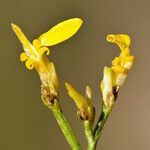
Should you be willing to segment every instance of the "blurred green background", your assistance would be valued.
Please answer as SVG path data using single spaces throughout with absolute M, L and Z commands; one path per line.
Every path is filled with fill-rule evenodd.
M 119 96 L 114 109 L 109 119 L 106 124 L 102 139 L 98 144 L 98 150 L 150 150 L 150 102 L 149 98 L 150 76 L 150 72 L 149 68 L 150 62 L 150 0 L 112 0 L 108 1 L 104 0 L 16 0 L 1 0 L 0 3 L 0 90 L 0 150 L 57 150 L 61 149 L 66 150 L 70 149 L 51 113 L 43 104 L 40 98 L 40 83 L 39 78 L 35 71 L 30 71 L 25 68 L 25 65 L 20 62 L 19 57 L 22 51 L 22 46 L 11 29 L 10 23 L 13 22 L 20 26 L 31 41 L 42 33 L 46 31 L 56 24 L 66 19 L 75 17 L 79 17 L 84 20 L 84 24 L 78 33 L 70 39 L 58 45 L 51 47 L 52 52 L 49 59 L 55 63 L 57 72 L 61 83 L 61 94 L 60 103 L 78 138 L 85 149 L 86 144 L 82 123 L 76 116 L 76 109 L 72 100 L 68 97 L 67 92 L 64 86 L 64 82 L 69 81 L 79 92 L 84 93 L 84 89 L 87 84 L 93 88 L 93 101 L 97 111 L 96 119 L 101 108 L 102 101 L 101 98 L 101 93 L 99 89 L 99 84 L 102 78 L 102 70 L 105 65 L 111 66 L 111 60 L 119 54 L 119 50 L 117 46 L 106 42 L 105 38 L 107 34 L 114 33 L 126 33 L 130 35 L 132 40 L 131 47 L 132 52 L 136 57 L 136 61 L 124 85 L 119 92 Z

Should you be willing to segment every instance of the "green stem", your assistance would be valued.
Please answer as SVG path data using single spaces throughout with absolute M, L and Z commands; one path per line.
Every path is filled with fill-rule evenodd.
M 86 120 L 88 121 L 84 121 L 84 125 L 85 133 L 88 143 L 87 150 L 96 150 L 97 142 L 100 137 L 101 137 L 103 130 L 103 128 L 109 115 L 111 111 L 112 110 L 107 108 L 109 107 L 106 108 L 104 105 L 100 115 L 98 122 L 94 130 L 95 131 L 93 131 L 90 121 Z
M 101 136 L 103 131 L 103 126 L 104 128 L 105 122 L 106 122 L 111 111 L 111 109 L 106 109 L 104 106 L 103 109 L 101 113 L 97 124 L 94 130 L 94 135 L 96 143 Z
M 91 143 L 88 143 L 88 145 L 87 150 L 96 150 L 97 143 L 95 142 Z
M 60 108 L 57 100 L 55 100 L 54 104 L 51 108 L 52 112 L 53 112 L 54 116 L 58 123 L 65 137 L 69 144 L 72 149 L 73 150 L 81 150 L 80 144 L 78 142 L 71 128 L 64 115 Z
M 94 139 L 93 131 L 90 121 L 86 120 L 85 122 L 84 120 L 84 125 L 85 133 L 88 143 L 87 150 L 95 150 L 96 148 L 96 143 Z

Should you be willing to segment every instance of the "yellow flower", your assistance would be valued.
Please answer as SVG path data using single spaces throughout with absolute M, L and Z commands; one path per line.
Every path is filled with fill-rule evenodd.
M 122 86 L 127 76 L 128 71 L 130 70 L 133 64 L 135 58 L 134 56 L 130 54 L 130 48 L 129 50 L 130 42 L 130 37 L 128 35 L 124 34 L 120 34 L 116 35 L 112 34 L 107 36 L 107 41 L 117 44 L 121 50 L 121 52 L 118 58 L 117 56 L 112 62 L 112 67 L 110 68 L 112 68 L 114 80 L 113 85 L 114 87 L 119 88 Z
M 121 52 L 118 58 L 117 56 L 112 62 L 112 66 L 110 67 L 105 67 L 103 73 L 103 79 L 100 85 L 102 92 L 104 104 L 105 106 L 111 109 L 117 96 L 118 91 L 121 86 L 122 86 L 124 82 L 127 77 L 128 72 L 131 68 L 133 64 L 135 58 L 130 53 L 130 48 L 129 50 L 130 42 L 130 38 L 128 35 L 124 34 L 119 34 L 117 35 L 111 34 L 106 37 L 107 41 L 114 43 L 118 45 L 121 51 Z
M 92 122 L 94 121 L 94 109 L 92 103 L 92 98 L 91 96 L 92 92 L 90 87 L 88 86 L 86 86 L 86 90 L 85 97 L 79 94 L 69 83 L 65 83 L 66 87 L 68 91 L 69 96 L 73 99 L 78 109 L 77 115 L 82 119 L 84 120 L 88 120 Z
M 81 26 L 83 21 L 79 18 L 73 18 L 62 22 L 58 24 L 52 28 L 47 32 L 41 35 L 38 39 L 34 39 L 32 43 L 29 42 L 29 41 L 20 28 L 16 25 L 12 23 L 12 28 L 13 30 L 16 34 L 23 46 L 24 52 L 20 55 L 20 59 L 23 63 L 24 61 L 26 66 L 29 70 L 32 70 L 34 67 L 40 76 L 41 81 L 44 88 L 44 89 L 48 89 L 51 91 L 47 93 L 52 94 L 55 96 L 57 96 L 58 90 L 58 80 L 54 64 L 51 62 L 49 62 L 48 58 L 45 56 L 50 54 L 50 50 L 45 46 L 50 46 L 55 45 L 66 40 L 72 36 L 78 31 Z
M 37 39 L 33 40 L 32 45 L 21 30 L 18 26 L 12 23 L 12 27 L 17 36 L 23 45 L 24 53 L 22 53 L 20 57 L 21 61 L 26 61 L 26 67 L 31 70 L 32 69 L 34 68 L 38 70 L 37 68 L 41 66 L 39 65 L 43 65 L 43 62 L 41 62 L 43 58 L 43 55 L 46 51 L 46 55 L 48 55 L 50 54 L 50 50 L 46 47 L 44 46 L 52 46 L 57 44 L 66 40 L 75 34 L 78 30 L 82 24 L 82 20 L 78 18 L 74 18 L 62 22 L 58 24 L 52 28 L 47 32 L 43 34 Z

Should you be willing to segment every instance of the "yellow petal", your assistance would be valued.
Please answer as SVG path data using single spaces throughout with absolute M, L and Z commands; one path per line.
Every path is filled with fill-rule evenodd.
M 111 42 L 116 44 L 121 48 L 119 49 L 124 50 L 125 48 L 129 48 L 130 44 L 130 37 L 128 35 L 124 34 L 120 34 L 114 35 L 116 34 L 111 34 L 106 37 L 106 38 L 108 42 Z
M 128 61 L 133 62 L 135 58 L 134 56 L 130 55 L 125 57 L 124 57 L 122 61 L 124 63 Z
M 41 47 L 41 43 L 38 39 L 34 39 L 33 42 L 34 47 L 37 49 L 39 49 Z
M 118 74 L 121 73 L 125 73 L 126 71 L 124 67 L 120 66 L 113 66 L 111 67 L 113 71 L 116 71 L 114 72 Z
M 107 41 L 112 43 L 116 43 L 116 36 L 113 34 L 111 34 L 107 36 L 106 39 Z
M 45 47 L 41 47 L 38 51 L 40 55 L 43 55 L 45 52 L 47 56 L 48 54 L 49 56 L 50 52 L 49 48 Z
M 24 52 L 22 54 L 21 52 L 20 58 L 21 62 L 23 62 L 27 60 L 28 60 L 29 56 Z
M 11 25 L 13 30 L 17 36 L 19 40 L 20 40 L 23 45 L 24 49 L 26 49 L 28 55 L 28 52 L 30 56 L 31 55 L 35 57 L 39 56 L 38 55 L 37 52 L 33 46 L 26 37 L 20 28 L 16 25 L 12 23 Z
M 120 58 L 125 57 L 129 55 L 130 55 L 130 49 L 128 48 L 124 48 L 126 49 L 122 49 L 124 50 L 121 52 L 119 57 L 122 57 Z
M 76 105 L 79 109 L 82 109 L 87 107 L 87 104 L 85 98 L 76 91 L 69 83 L 65 83 L 66 87 L 68 91 L 69 96 L 73 99 Z
M 78 31 L 81 26 L 83 22 L 80 18 L 72 18 L 74 19 L 70 19 L 62 22 L 58 24 L 52 28 L 47 32 L 41 35 L 39 38 L 40 41 L 43 46 L 51 46 L 57 44 L 66 40 L 72 36 Z
M 112 61 L 112 64 L 113 66 L 120 65 L 120 59 L 121 58 L 117 57 Z
M 117 41 L 121 43 L 127 48 L 129 48 L 130 44 L 130 37 L 128 35 L 124 34 L 118 34 L 117 37 Z
M 28 69 L 31 70 L 34 68 L 35 64 L 35 60 L 34 60 L 30 58 L 26 61 L 26 63 L 25 64 Z

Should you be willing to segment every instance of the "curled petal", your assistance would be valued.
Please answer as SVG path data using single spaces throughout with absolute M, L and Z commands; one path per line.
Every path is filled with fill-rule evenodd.
M 130 49 L 129 48 L 125 48 L 125 50 L 124 48 L 120 55 L 120 57 L 125 57 L 129 55 L 130 55 Z
M 23 62 L 27 60 L 28 60 L 29 56 L 24 52 L 22 54 L 21 52 L 20 58 L 21 62 Z
M 35 60 L 34 60 L 30 58 L 25 62 L 26 67 L 30 70 L 32 70 L 34 68 L 35 64 Z
M 39 52 L 40 55 L 44 54 L 45 52 L 47 56 L 48 54 L 49 56 L 50 52 L 49 48 L 45 47 L 41 47 L 38 52 Z
M 122 44 L 122 46 L 123 44 L 125 48 L 129 48 L 130 44 L 130 37 L 128 35 L 124 34 L 118 34 L 117 37 L 117 42 Z
M 128 35 L 124 34 L 120 34 L 114 35 L 116 34 L 111 34 L 106 37 L 106 38 L 108 42 L 116 43 L 120 48 L 122 50 L 126 49 L 124 48 L 129 48 L 130 44 L 130 37 Z
M 125 73 L 126 71 L 124 67 L 120 66 L 113 66 L 111 67 L 114 72 L 118 74 L 121 73 Z
M 135 58 L 134 56 L 130 55 L 125 57 L 124 57 L 122 61 L 124 63 L 130 61 L 128 62 L 133 62 Z
M 112 43 L 116 43 L 116 36 L 113 34 L 111 34 L 107 36 L 106 39 L 107 41 Z
M 112 61 L 112 65 L 115 66 L 120 65 L 120 61 L 121 62 L 119 57 L 117 57 Z
M 34 47 L 37 49 L 39 49 L 41 47 L 41 43 L 40 40 L 36 39 L 34 39 L 33 42 Z

